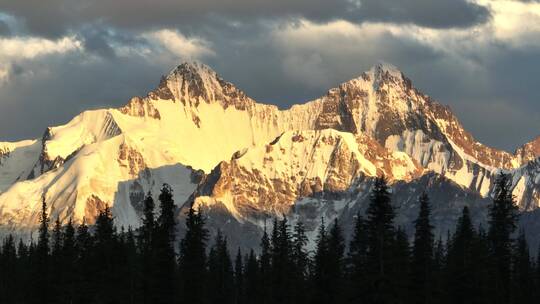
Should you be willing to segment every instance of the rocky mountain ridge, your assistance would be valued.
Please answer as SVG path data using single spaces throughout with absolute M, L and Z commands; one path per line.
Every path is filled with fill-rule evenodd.
M 371 178 L 383 174 L 387 175 L 403 200 L 414 206 L 413 195 L 399 189 L 428 183 L 435 194 L 437 187 L 452 189 L 439 207 L 455 204 L 481 204 L 491 193 L 494 176 L 501 170 L 513 175 L 514 193 L 523 211 L 536 210 L 540 204 L 539 139 L 526 144 L 513 154 L 488 147 L 478 142 L 463 127 L 449 109 L 417 90 L 399 70 L 389 64 L 379 64 L 361 75 L 330 90 L 321 98 L 283 110 L 273 106 L 258 103 L 232 84 L 224 80 L 208 67 L 199 63 L 183 63 L 162 79 L 158 87 L 146 96 L 132 98 L 124 107 L 83 112 L 65 125 L 48 128 L 41 139 L 12 143 L 0 143 L 0 225 L 4 231 L 27 233 L 36 228 L 42 196 L 47 201 L 52 217 L 65 221 L 72 217 L 77 223 L 85 219 L 91 222 L 100 208 L 110 204 L 119 226 L 139 226 L 142 199 L 149 190 L 156 196 L 163 182 L 171 183 L 176 201 L 180 206 L 194 203 L 208 210 L 216 227 L 234 221 L 235 229 L 248 229 L 253 236 L 268 217 L 285 215 L 297 220 L 315 221 L 322 216 L 347 218 L 365 202 Z M 440 223 L 449 222 L 442 212 Z M 454 200 L 466 194 L 467 199 Z

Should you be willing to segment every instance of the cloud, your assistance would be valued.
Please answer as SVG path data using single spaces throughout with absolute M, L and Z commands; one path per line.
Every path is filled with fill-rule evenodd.
M 157 85 L 161 76 L 182 60 L 211 56 L 213 52 L 207 42 L 199 38 L 186 36 L 175 30 L 164 29 L 142 33 L 132 36 L 109 29 L 106 34 L 87 31 L 78 35 L 52 39 L 33 37 L 16 37 L 0 38 L 0 132 L 0 140 L 10 140 L 39 137 L 47 126 L 63 124 L 82 111 L 95 108 L 124 105 L 133 95 L 144 95 Z
M 10 34 L 11 32 L 11 31 L 7 23 L 2 20 L 0 20 L 0 36 L 6 36 Z
M 0 56 L 7 80 L 0 91 L 0 139 L 16 139 L 40 136 L 46 126 L 64 123 L 82 110 L 99 107 L 119 106 L 134 95 L 143 95 L 157 84 L 160 76 L 185 59 L 196 58 L 210 65 L 225 79 L 234 83 L 257 100 L 285 107 L 321 96 L 330 88 L 359 74 L 380 60 L 392 63 L 400 68 L 421 90 L 454 109 L 467 128 L 481 140 L 509 150 L 538 134 L 540 111 L 537 104 L 540 97 L 533 88 L 538 86 L 540 66 L 540 37 L 538 4 L 499 0 L 381 1 L 325 1 L 321 0 L 275 1 L 243 0 L 219 1 L 183 1 L 161 0 L 151 5 L 141 0 L 122 0 L 105 2 L 101 0 L 79 1 L 63 0 L 10 2 L 5 5 L 0 6 L 13 16 L 8 19 L 12 39 L 43 39 L 44 46 L 56 43 L 67 37 L 80 43 L 80 47 L 66 52 L 55 52 L 47 46 L 36 56 Z M 512 126 L 519 127 L 519 136 L 507 135 Z M 14 53 L 35 53 L 29 49 Z
M 18 74 L 22 73 L 21 67 L 18 65 L 20 61 L 33 59 L 39 57 L 63 54 L 70 52 L 78 51 L 82 50 L 82 42 L 73 37 L 65 37 L 55 40 L 51 40 L 42 38 L 30 37 L 8 37 L 6 38 L 0 38 L 0 81 L 6 82 L 12 73 Z
M 490 11 L 484 6 L 465 0 L 401 0 L 397 1 L 391 0 L 359 0 L 357 12 L 360 19 L 378 22 L 383 21 L 391 23 L 409 23 L 432 28 L 468 27 L 479 24 L 485 23 L 490 18 Z
M 231 0 L 227 1 L 205 0 L 188 0 L 184 1 L 168 0 L 149 1 L 145 0 L 90 0 L 86 1 L 74 0 L 51 0 L 47 1 L 33 0 L 22 1 L 0 0 L 0 6 L 3 11 L 24 20 L 29 31 L 39 35 L 59 37 L 87 25 L 101 22 L 113 27 L 134 30 L 146 30 L 157 27 L 165 28 L 178 27 L 187 28 L 212 23 L 215 19 L 224 18 L 230 20 L 246 22 L 263 19 L 273 20 L 278 19 L 301 18 L 321 23 L 342 19 L 357 23 L 362 23 L 368 21 L 398 23 L 408 23 L 437 28 L 458 27 L 466 27 L 487 21 L 489 12 L 487 8 L 466 0 L 344 0 L 329 1 L 325 0 L 276 0 L 272 1 L 256 0 Z
M 145 38 L 150 44 L 160 46 L 165 49 L 178 58 L 191 59 L 195 59 L 215 54 L 210 47 L 208 42 L 199 38 L 187 38 L 182 34 L 175 30 L 167 29 L 160 30 L 149 32 L 142 34 L 141 37 Z

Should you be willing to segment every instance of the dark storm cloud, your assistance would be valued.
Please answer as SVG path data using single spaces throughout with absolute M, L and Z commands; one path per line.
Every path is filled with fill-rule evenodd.
M 413 65 L 403 62 L 403 68 L 413 80 L 416 85 L 429 95 L 450 106 L 455 114 L 468 130 L 481 142 L 509 151 L 513 151 L 519 146 L 540 135 L 540 93 L 536 88 L 540 86 L 540 47 L 530 47 L 526 49 L 510 48 L 500 44 L 479 47 L 475 53 L 467 54 L 469 59 L 478 61 L 474 64 L 483 68 L 471 68 L 472 63 L 455 60 L 442 55 L 434 61 L 427 61 L 421 65 Z
M 434 28 L 465 27 L 486 22 L 491 16 L 486 8 L 463 0 L 380 0 L 346 1 L 307 0 L 291 1 L 234 0 L 226 1 L 118 0 L 114 1 L 90 0 L 11 1 L 0 0 L 0 10 L 12 15 L 26 24 L 26 30 L 16 34 L 44 36 L 56 39 L 65 35 L 73 35 L 83 42 L 84 51 L 68 55 L 19 60 L 9 63 L 9 82 L 0 85 L 0 141 L 39 137 L 47 126 L 64 123 L 80 112 L 89 108 L 119 106 L 135 95 L 143 95 L 157 84 L 161 75 L 166 73 L 182 60 L 178 55 L 156 50 L 141 34 L 165 28 L 176 30 L 184 36 L 204 39 L 215 55 L 202 57 L 203 61 L 257 100 L 278 105 L 282 108 L 318 97 L 341 82 L 357 76 L 380 60 L 395 64 L 423 91 L 445 104 L 449 104 L 467 128 L 482 141 L 509 150 L 540 134 L 540 97 L 533 88 L 540 87 L 540 52 L 538 48 L 509 48 L 499 44 L 481 45 L 456 56 L 407 36 L 384 31 L 377 33 L 337 31 L 305 33 L 309 38 L 282 35 L 289 29 L 300 29 L 305 26 L 303 19 L 311 20 L 312 24 L 323 27 L 335 20 L 347 20 L 362 27 L 366 21 L 381 21 L 390 24 L 414 24 Z M 121 48 L 138 48 L 149 52 L 146 56 L 141 53 L 119 54 Z M 470 65 L 482 66 L 473 70 Z
M 489 10 L 485 7 L 463 0 L 401 0 L 397 1 L 393 0 L 362 0 L 359 11 L 363 20 L 382 21 L 397 23 L 401 22 L 408 23 L 412 23 L 427 27 L 437 28 L 466 27 L 480 23 L 486 22 L 490 16 Z
M 11 81 L 2 86 L 0 96 L 0 141 L 36 138 L 42 135 L 47 126 L 53 126 L 65 123 L 84 110 L 99 108 L 115 107 L 125 104 L 132 96 L 143 95 L 156 86 L 163 71 L 160 67 L 155 65 L 143 58 L 135 56 L 130 58 L 99 59 L 94 62 L 84 62 L 77 53 L 69 56 L 27 61 L 22 65 L 17 65 L 16 69 L 22 72 L 26 69 L 34 72 L 31 78 L 13 76 Z
M 7 23 L 1 20 L 0 21 L 0 36 L 6 36 L 10 34 L 11 32 L 11 31 Z
M 46 36 L 59 36 L 88 24 L 102 22 L 114 27 L 129 29 L 146 29 L 154 27 L 198 26 L 221 17 L 237 20 L 304 18 L 319 22 L 325 22 L 338 19 L 344 19 L 358 23 L 366 21 L 382 21 L 396 23 L 412 23 L 424 26 L 438 28 L 465 27 L 486 21 L 489 15 L 487 8 L 462 0 L 335 0 L 331 1 L 325 0 L 232 0 L 228 1 L 200 0 L 179 1 L 175 0 L 84 0 L 28 0 L 24 1 L 0 0 L 0 10 L 24 20 L 27 27 L 33 33 Z

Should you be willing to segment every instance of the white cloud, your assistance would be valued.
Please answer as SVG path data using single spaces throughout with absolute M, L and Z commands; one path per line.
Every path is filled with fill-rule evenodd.
M 26 60 L 30 60 L 51 55 L 59 55 L 83 50 L 83 42 L 74 37 L 65 37 L 55 40 L 33 37 L 10 37 L 6 38 L 0 38 L 0 82 L 4 82 L 9 79 L 13 64 L 18 64 Z
M 140 35 L 152 45 L 160 47 L 174 56 L 183 59 L 197 59 L 202 57 L 216 55 L 210 47 L 209 43 L 205 40 L 201 38 L 193 37 L 188 38 L 178 31 L 169 29 L 163 29 L 155 31 L 149 32 Z
M 540 46 L 540 3 L 536 2 L 526 2 L 502 0 L 478 0 L 491 7 L 493 18 L 491 24 L 494 32 L 494 36 L 499 40 L 504 41 L 515 47 Z

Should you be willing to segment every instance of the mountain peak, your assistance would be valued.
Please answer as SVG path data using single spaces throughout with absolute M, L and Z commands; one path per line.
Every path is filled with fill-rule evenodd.
M 175 75 L 181 75 L 185 78 L 189 78 L 190 76 L 197 75 L 201 76 L 204 75 L 209 75 L 217 77 L 217 73 L 212 69 L 208 66 L 196 60 L 190 61 L 184 61 L 170 72 L 168 76 Z
M 374 73 L 373 74 L 377 80 L 381 78 L 385 75 L 389 75 L 399 79 L 403 78 L 403 75 L 401 71 L 395 66 L 389 63 L 382 61 L 380 61 L 370 69 L 370 73 Z
M 236 88 L 233 84 L 226 81 L 222 78 L 210 67 L 198 61 L 187 61 L 182 63 L 170 72 L 168 76 L 162 81 L 161 87 L 166 86 L 171 93 L 173 98 L 184 103 L 189 103 L 197 107 L 202 102 L 211 103 L 218 102 L 225 108 L 232 105 L 238 108 L 245 108 L 248 104 L 252 102 L 242 91 Z

